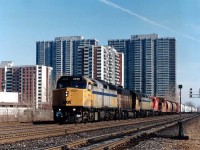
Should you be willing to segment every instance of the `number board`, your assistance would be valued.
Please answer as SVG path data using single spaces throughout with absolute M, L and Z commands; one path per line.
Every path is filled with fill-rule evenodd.
M 79 77 L 75 77 L 71 79 L 74 81 L 81 81 L 81 78 Z

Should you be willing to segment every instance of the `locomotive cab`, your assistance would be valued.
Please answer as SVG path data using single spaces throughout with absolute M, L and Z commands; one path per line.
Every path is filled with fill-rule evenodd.
M 57 82 L 57 89 L 53 91 L 53 106 L 54 114 L 57 112 L 60 107 L 63 113 L 63 117 L 64 121 L 68 121 L 71 122 L 75 120 L 83 120 L 83 109 L 88 108 L 90 108 L 93 104 L 92 98 L 92 94 L 93 82 L 87 78 L 79 76 L 62 76 Z

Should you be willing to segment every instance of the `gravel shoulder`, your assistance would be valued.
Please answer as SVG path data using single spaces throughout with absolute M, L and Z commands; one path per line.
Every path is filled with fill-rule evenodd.
M 187 150 L 199 150 L 200 148 L 200 117 L 197 117 L 199 118 L 193 120 L 191 124 L 186 125 L 185 130 L 185 135 L 189 136 L 189 140 L 182 140 L 178 141 L 178 146 L 180 149 Z
M 134 147 L 130 149 L 135 150 L 200 150 L 200 117 L 194 119 L 188 123 L 184 125 L 184 134 L 185 136 L 189 136 L 189 140 L 176 140 L 168 138 L 152 138 L 148 140 L 142 141 L 137 145 Z

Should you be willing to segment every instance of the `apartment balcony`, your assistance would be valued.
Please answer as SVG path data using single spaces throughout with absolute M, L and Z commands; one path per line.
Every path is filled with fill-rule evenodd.
M 100 79 L 102 79 L 100 78 L 102 77 L 97 75 L 97 78 Z
M 98 51 L 97 50 L 97 55 L 101 55 L 102 54 L 100 50 L 100 52 Z
M 108 66 L 109 70 L 111 69 L 112 70 L 116 67 L 112 65 L 110 65 Z
M 114 64 L 119 67 L 121 65 L 118 63 Z
M 109 76 L 112 77 L 113 75 L 113 73 L 111 72 L 109 72 Z
M 104 64 L 104 67 L 108 68 L 110 66 L 108 64 Z
M 104 73 L 108 73 L 110 71 L 108 70 L 104 70 Z
M 114 61 L 114 59 L 110 58 L 109 57 L 109 61 L 112 62 Z
M 119 73 L 115 73 L 116 76 L 119 76 Z
M 84 60 L 89 60 L 89 56 L 85 56 L 87 57 L 84 57 Z
M 101 58 L 97 58 L 97 61 L 100 62 L 101 62 Z
M 120 78 L 119 76 L 115 76 L 115 78 L 118 82 Z
M 115 80 L 115 83 L 119 84 L 119 80 Z
M 112 71 L 113 67 L 114 66 L 110 66 L 108 67 L 110 71 L 110 68 Z
M 97 72 L 101 72 L 101 69 L 97 69 Z
M 114 66 L 116 65 L 112 62 L 109 62 L 109 66 Z

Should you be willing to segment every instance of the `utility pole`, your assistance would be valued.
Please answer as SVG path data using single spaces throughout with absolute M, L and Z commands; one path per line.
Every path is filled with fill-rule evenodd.
M 180 121 L 178 123 L 179 128 L 179 132 L 178 137 L 180 138 L 184 137 L 183 129 L 181 117 L 181 93 L 182 85 L 178 85 L 178 87 L 180 90 Z
M 180 90 L 180 116 L 181 114 L 181 93 L 182 85 L 178 85 L 178 87 Z
M 190 137 L 188 136 L 184 136 L 184 132 L 183 129 L 184 131 L 181 118 L 181 89 L 184 87 L 182 85 L 178 85 L 178 87 L 180 90 L 180 121 L 178 123 L 179 130 L 178 133 L 178 138 L 181 139 L 187 139 Z

